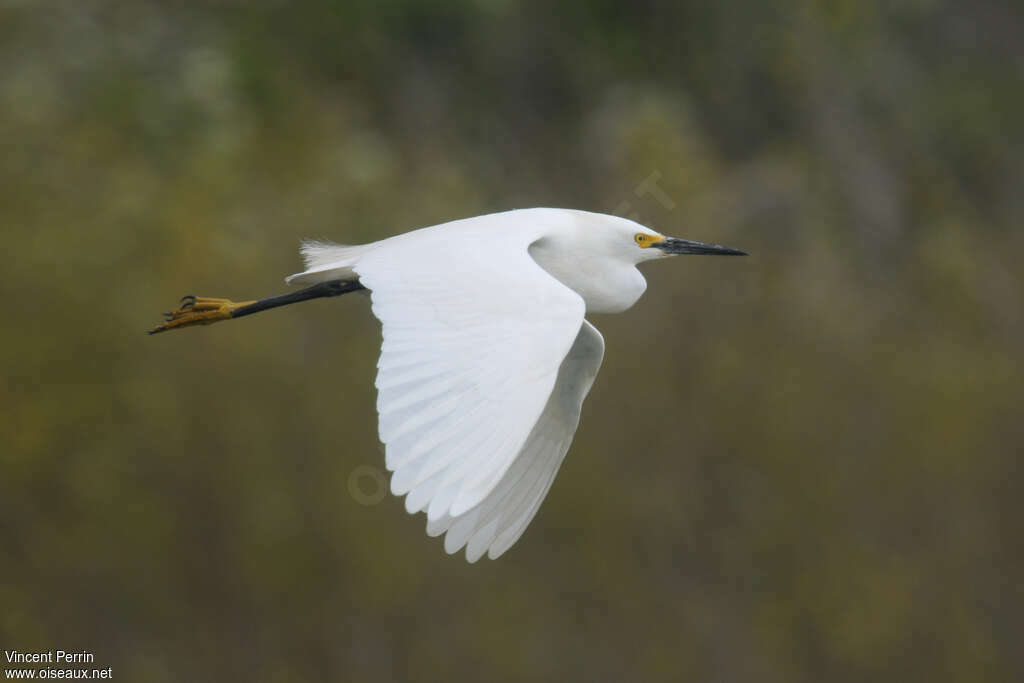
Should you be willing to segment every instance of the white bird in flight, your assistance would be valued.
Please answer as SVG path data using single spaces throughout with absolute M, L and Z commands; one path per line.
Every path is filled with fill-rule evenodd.
M 743 255 L 742 250 L 665 236 L 624 217 L 572 210 L 533 207 L 447 222 L 360 246 L 307 241 L 302 248 L 306 270 L 285 279 L 306 289 L 249 303 L 189 296 L 152 333 L 229 319 L 309 299 L 367 289 L 384 334 L 376 379 L 380 439 L 385 445 L 392 494 L 405 497 L 408 513 L 426 512 L 428 535 L 445 534 L 444 549 L 452 554 L 465 546 L 467 561 L 499 557 L 517 541 L 538 510 L 567 451 L 578 426 L 582 403 L 596 376 L 604 354 L 603 335 L 583 317 L 588 313 L 616 313 L 630 308 L 647 289 L 637 264 L 677 254 Z

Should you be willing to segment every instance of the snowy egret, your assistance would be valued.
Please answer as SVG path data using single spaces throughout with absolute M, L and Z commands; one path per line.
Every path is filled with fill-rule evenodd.
M 348 246 L 310 241 L 301 247 L 307 269 L 286 279 L 307 289 L 246 303 L 190 296 L 151 333 L 225 320 L 309 299 L 367 290 L 384 335 L 376 380 L 380 440 L 385 444 L 392 494 L 405 497 L 408 513 L 426 511 L 428 535 L 446 534 L 444 548 L 451 554 L 466 546 L 466 559 L 497 558 L 518 540 L 544 498 L 577 430 L 582 403 L 596 376 L 604 354 L 603 336 L 583 317 L 588 313 L 614 313 L 629 309 L 645 291 L 646 281 L 636 267 L 641 262 L 678 254 L 741 255 L 745 252 L 718 245 L 667 237 L 626 218 L 574 210 L 535 208 L 485 215 L 423 228 L 365 245 Z

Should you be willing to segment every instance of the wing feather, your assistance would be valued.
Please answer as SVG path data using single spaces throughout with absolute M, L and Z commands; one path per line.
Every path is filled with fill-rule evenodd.
M 535 515 L 548 491 L 569 447 L 578 424 L 582 403 L 596 376 L 603 357 L 604 345 L 600 333 L 585 320 L 574 344 L 561 365 L 557 381 L 543 412 L 526 443 L 499 483 L 479 505 L 461 515 L 451 515 L 428 521 L 427 533 L 434 536 L 445 533 L 445 551 L 454 553 L 465 546 L 467 559 L 473 563 L 486 552 L 491 559 L 499 557 L 517 541 Z
M 383 340 L 377 378 L 380 437 L 386 448 L 386 464 L 394 473 L 391 486 L 395 495 L 405 495 L 409 512 L 427 510 L 430 524 L 459 519 L 479 508 L 502 483 L 531 436 L 550 400 L 559 372 L 584 323 L 582 299 L 543 270 L 527 252 L 535 237 L 527 230 L 498 229 L 492 234 L 460 227 L 456 221 L 440 230 L 430 228 L 383 241 L 360 257 L 353 269 L 371 294 L 373 312 L 382 323 Z M 473 549 L 504 530 L 505 516 L 491 514 L 482 520 L 485 529 L 463 522 L 457 537 L 478 538 Z

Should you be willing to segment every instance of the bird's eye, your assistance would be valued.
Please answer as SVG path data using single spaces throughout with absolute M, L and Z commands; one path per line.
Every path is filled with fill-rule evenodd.
M 637 233 L 635 236 L 635 240 L 638 244 L 642 244 L 648 240 L 648 236 L 642 233 Z

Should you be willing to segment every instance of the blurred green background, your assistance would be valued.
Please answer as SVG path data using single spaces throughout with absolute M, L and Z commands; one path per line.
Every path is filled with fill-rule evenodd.
M 1024 343 L 1024 10 L 998 0 L 870 2 L 515 2 L 511 0 L 248 2 L 38 2 L 0 1 L 0 204 L 4 447 L 0 451 L 0 641 L 6 650 L 86 649 L 124 681 L 518 681 L 1001 681 L 1024 680 L 1024 420 L 1020 365 Z M 380 330 L 362 296 L 314 302 L 227 324 L 150 338 L 142 334 L 184 293 L 247 299 L 283 292 L 282 276 L 300 270 L 300 237 L 360 243 L 444 220 L 526 206 L 562 206 L 629 215 L 664 233 L 746 248 L 747 259 L 682 258 L 648 266 L 649 294 L 627 314 L 595 318 L 609 348 L 573 447 L 537 519 L 506 557 L 471 566 L 450 556 L 392 496 L 370 505 L 375 479 L 358 475 L 384 467 L 375 424 L 373 377 Z

